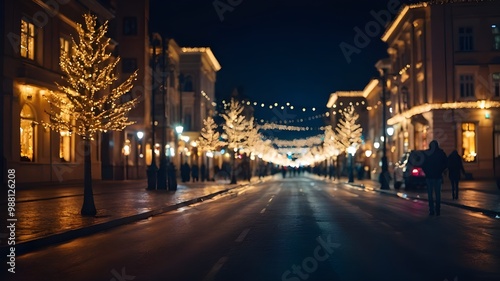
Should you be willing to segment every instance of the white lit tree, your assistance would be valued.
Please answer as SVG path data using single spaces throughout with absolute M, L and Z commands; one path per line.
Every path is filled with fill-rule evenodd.
M 132 83 L 137 77 L 136 71 L 119 85 L 114 85 L 118 78 L 115 69 L 120 60 L 118 56 L 115 60 L 108 49 L 110 38 L 106 38 L 108 21 L 97 28 L 97 18 L 90 14 L 84 14 L 85 29 L 81 24 L 77 24 L 78 42 L 72 37 L 72 47 L 70 53 L 63 52 L 60 57 L 60 67 L 64 74 L 63 79 L 66 85 L 56 84 L 62 93 L 53 93 L 46 98 L 51 103 L 50 122 L 44 122 L 44 126 L 55 131 L 69 131 L 82 137 L 84 145 L 84 200 L 80 215 L 87 216 L 95 216 L 97 212 L 95 207 L 92 188 L 91 159 L 91 143 L 98 132 L 119 131 L 134 123 L 128 120 L 127 113 L 139 103 L 138 97 L 122 103 L 121 98 L 133 87 Z
M 242 152 L 249 154 L 257 152 L 256 151 L 256 149 L 259 144 L 262 140 L 262 136 L 258 129 L 255 125 L 254 121 L 254 117 L 251 117 L 247 122 L 247 126 L 245 130 L 246 131 L 247 137 L 242 146 Z
M 355 111 L 353 105 L 344 112 L 343 117 L 339 121 L 335 130 L 337 133 L 337 140 L 336 142 L 339 146 L 340 150 L 346 153 L 349 147 L 354 147 L 357 149 L 362 142 L 362 128 L 360 124 L 358 124 L 359 115 Z
M 249 122 L 243 114 L 244 107 L 238 100 L 232 99 L 228 109 L 220 115 L 225 119 L 223 126 L 225 140 L 229 150 L 233 151 L 232 163 L 231 180 L 231 184 L 236 184 L 236 178 L 234 168 L 235 156 L 238 149 L 243 148 L 247 145 L 247 141 L 250 133 L 249 127 L 252 121 L 252 127 L 253 125 L 253 118 Z
M 201 131 L 201 135 L 199 138 L 199 148 L 207 152 L 215 152 L 218 148 L 226 145 L 226 143 L 220 139 L 220 134 L 217 130 L 217 125 L 212 117 L 208 116 L 204 121 L 204 126 Z M 210 171 L 209 162 L 207 157 L 207 171 Z
M 353 153 L 348 153 L 351 149 L 355 152 L 358 148 L 362 141 L 362 129 L 361 125 L 357 123 L 359 116 L 355 111 L 353 105 L 344 111 L 343 118 L 338 121 L 336 129 L 337 135 L 337 143 L 342 151 L 346 153 L 346 156 L 350 156 L 350 164 L 349 177 L 348 181 L 353 183 Z
M 325 130 L 323 146 L 324 151 L 327 155 L 329 157 L 338 155 L 339 151 L 339 146 L 338 138 L 333 129 L 331 125 L 325 126 Z

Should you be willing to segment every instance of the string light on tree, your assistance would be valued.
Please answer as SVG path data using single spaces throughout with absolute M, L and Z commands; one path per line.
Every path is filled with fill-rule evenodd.
M 355 111 L 353 105 L 344 113 L 344 118 L 339 120 L 336 127 L 337 137 L 336 141 L 340 149 L 348 155 L 350 159 L 349 178 L 348 182 L 354 182 L 353 171 L 354 155 L 359 146 L 362 142 L 362 130 L 361 125 L 357 124 L 359 116 Z
M 246 120 L 245 116 L 242 113 L 244 109 L 243 105 L 239 101 L 232 99 L 227 110 L 221 115 L 225 121 L 223 125 L 223 129 L 225 134 L 226 139 L 226 143 L 229 149 L 235 153 L 238 149 L 247 147 L 248 145 L 247 141 L 251 132 L 252 132 L 251 128 L 253 127 L 253 117 L 251 117 L 251 120 Z M 231 184 L 236 184 L 236 179 L 234 169 L 234 155 L 232 158 L 233 162 L 231 175 Z
M 198 143 L 198 147 L 202 150 L 206 151 L 207 155 L 207 170 L 210 171 L 209 160 L 208 162 L 209 155 L 213 155 L 213 154 L 218 148 L 226 145 L 226 143 L 220 139 L 220 134 L 217 130 L 217 124 L 215 123 L 213 118 L 209 116 L 204 121 L 204 126 L 201 131 Z
M 355 112 L 354 107 L 350 107 L 347 112 L 344 113 L 344 118 L 339 120 L 336 128 L 338 144 L 343 152 L 347 153 L 348 147 L 358 147 L 362 142 L 362 130 L 361 125 L 357 123 L 358 118 L 359 120 L 359 115 Z
M 84 144 L 84 199 L 81 214 L 85 216 L 96 216 L 96 211 L 92 189 L 91 160 L 91 147 L 90 143 L 98 132 L 119 131 L 134 123 L 128 119 L 127 113 L 139 103 L 138 97 L 122 103 L 121 98 L 133 88 L 132 82 L 137 78 L 137 70 L 122 83 L 108 92 L 106 92 L 118 78 L 115 74 L 115 69 L 121 58 L 112 59 L 112 54 L 108 50 L 110 39 L 105 37 L 108 27 L 108 21 L 97 28 L 97 17 L 90 14 L 84 14 L 85 30 L 81 24 L 77 24 L 78 42 L 72 38 L 72 46 L 71 53 L 62 52 L 60 58 L 60 67 L 65 76 L 61 77 L 67 84 L 57 86 L 62 93 L 53 93 L 44 96 L 51 105 L 50 118 L 50 123 L 44 122 L 43 126 L 58 132 L 65 131 L 73 132 L 82 137 Z

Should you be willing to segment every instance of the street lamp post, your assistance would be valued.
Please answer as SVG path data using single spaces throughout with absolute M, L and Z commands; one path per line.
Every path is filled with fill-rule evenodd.
M 128 164 L 128 158 L 130 154 L 131 147 L 130 142 L 130 140 L 126 139 L 124 146 L 122 150 L 122 152 L 125 157 L 125 180 L 127 180 L 129 179 Z
M 166 106 L 165 100 L 166 98 L 166 67 L 168 63 L 168 44 L 169 40 L 167 38 L 162 45 L 161 65 L 162 71 L 162 82 L 161 86 L 162 94 L 162 99 L 161 106 L 162 104 L 161 136 L 160 159 L 160 164 L 157 176 L 158 183 L 157 184 L 157 189 L 167 190 L 167 172 L 168 160 L 166 157 L 166 152 L 165 148 L 166 144 L 166 130 L 167 128 L 166 123 L 167 119 L 165 106 Z
M 156 85 L 155 79 L 156 65 L 156 45 L 158 42 L 158 38 L 155 38 L 155 34 L 153 34 L 152 38 L 152 43 L 153 51 L 151 64 L 152 70 L 152 89 L 151 106 L 152 128 L 152 144 L 151 148 L 152 152 L 152 160 L 151 164 L 148 168 L 147 174 L 148 178 L 148 183 L 147 190 L 155 190 L 157 186 L 157 174 L 158 168 L 156 164 L 155 147 L 155 137 L 156 115 L 155 111 L 156 103 L 155 105 Z
M 349 155 L 350 161 L 350 165 L 348 181 L 350 183 L 354 182 L 354 176 L 353 172 L 354 168 L 354 156 L 356 152 L 356 147 L 352 146 L 350 146 L 347 150 L 347 151 Z
M 137 139 L 136 154 L 136 166 L 137 180 L 139 177 L 139 158 L 141 158 L 143 157 L 142 152 L 142 139 L 144 135 L 145 134 L 141 131 L 138 131 L 136 134 Z
M 383 136 L 382 143 L 382 154 L 381 163 L 382 161 L 381 173 L 379 177 L 379 181 L 381 185 L 381 189 L 389 189 L 390 175 L 388 170 L 387 149 L 387 118 L 386 114 L 387 108 L 386 85 L 386 78 L 387 76 L 386 69 L 382 68 L 381 71 L 382 93 L 381 92 L 382 112 L 382 132 Z
M 237 181 L 235 173 L 235 168 L 236 162 L 235 157 L 236 159 L 238 149 L 236 148 L 234 148 L 234 151 L 232 159 L 231 174 L 231 179 L 230 184 L 237 184 Z
M 179 167 L 181 167 L 182 166 L 182 152 L 179 152 L 179 137 L 182 134 L 184 128 L 183 127 L 182 125 L 179 125 L 175 127 L 175 129 L 177 134 L 176 134 L 176 140 L 175 139 L 176 151 L 179 152 Z

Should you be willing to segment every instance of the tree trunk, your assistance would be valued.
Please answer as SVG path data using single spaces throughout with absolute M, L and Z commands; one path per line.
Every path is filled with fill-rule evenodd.
M 92 187 L 92 183 L 91 160 L 91 148 L 90 139 L 86 138 L 84 140 L 84 198 L 83 205 L 81 211 L 81 216 L 95 216 L 97 212 L 94 202 Z
M 237 184 L 237 182 L 235 172 L 235 167 L 236 163 L 235 159 L 236 155 L 236 152 L 233 152 L 231 173 L 231 179 L 230 184 Z
M 207 181 L 211 181 L 210 176 L 210 160 L 208 156 L 206 156 L 206 179 Z

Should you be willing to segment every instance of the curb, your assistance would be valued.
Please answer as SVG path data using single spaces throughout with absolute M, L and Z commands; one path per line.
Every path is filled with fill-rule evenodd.
M 441 204 L 460 208 L 475 212 L 480 212 L 485 214 L 486 215 L 496 217 L 500 217 L 500 212 L 498 211 L 491 210 L 475 207 L 470 206 L 462 204 L 454 203 L 449 202 L 441 200 Z M 370 186 L 369 190 L 376 191 L 380 193 L 380 194 L 384 194 L 397 197 L 402 197 L 397 194 L 397 193 L 390 191 L 381 190 L 376 188 L 371 188 Z M 404 198 L 412 199 L 413 200 L 417 200 L 428 201 L 428 199 L 426 198 L 411 196 L 405 194 Z M 342 184 L 349 185 L 363 190 L 367 187 L 366 186 L 362 184 L 344 183 Z
M 44 247 L 69 241 L 78 238 L 88 236 L 93 234 L 138 221 L 154 216 L 171 211 L 200 202 L 211 199 L 216 196 L 230 191 L 231 190 L 249 185 L 251 183 L 247 183 L 215 192 L 210 194 L 167 206 L 134 215 L 123 217 L 108 221 L 81 228 L 69 230 L 64 232 L 58 233 L 43 237 L 23 242 L 10 246 L 2 246 L 0 249 L 0 253 L 7 255 L 9 252 L 11 247 L 14 247 L 16 256 L 19 256 Z

